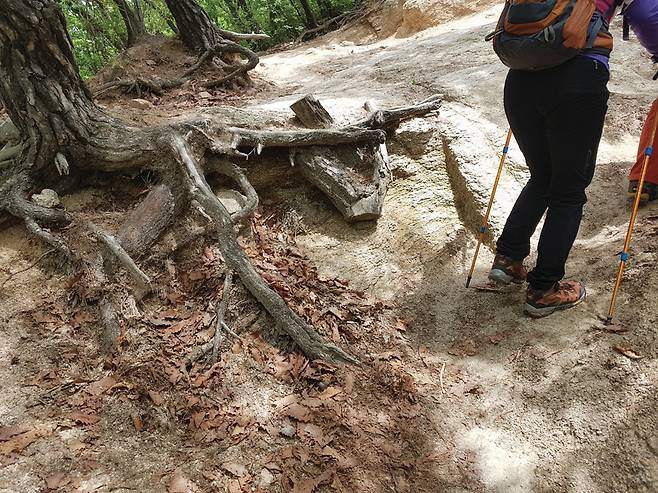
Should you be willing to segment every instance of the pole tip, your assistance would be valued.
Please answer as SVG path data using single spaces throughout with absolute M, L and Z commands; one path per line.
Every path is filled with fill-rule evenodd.
M 612 316 L 608 316 L 605 322 L 605 325 L 611 325 L 613 321 L 613 317 Z
M 466 284 L 466 288 L 469 288 L 472 280 L 472 276 L 469 276 L 467 279 Z

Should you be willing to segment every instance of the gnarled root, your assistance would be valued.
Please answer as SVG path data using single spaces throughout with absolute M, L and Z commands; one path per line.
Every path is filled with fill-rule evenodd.
M 62 260 L 62 265 L 68 270 L 73 270 L 81 265 L 79 260 L 65 242 L 49 231 L 43 228 L 33 219 L 27 216 L 24 220 L 27 230 L 35 236 L 42 240 L 53 248 L 60 256 Z
M 106 92 L 115 89 L 124 89 L 128 92 L 135 91 L 140 98 L 142 92 L 148 92 L 159 95 L 166 91 L 180 87 L 192 78 L 197 71 L 208 62 L 215 60 L 221 60 L 221 56 L 227 54 L 237 54 L 247 58 L 247 62 L 236 65 L 222 63 L 214 63 L 229 71 L 227 75 L 206 83 L 205 87 L 209 89 L 215 88 L 246 74 L 257 66 L 260 60 L 256 53 L 232 40 L 226 39 L 207 49 L 199 56 L 196 62 L 179 77 L 174 79 L 167 79 L 138 77 L 130 79 L 121 79 L 109 82 L 101 86 L 96 92 L 97 97 Z M 261 39 L 259 34 L 243 35 L 224 31 L 235 38 L 246 39 Z
M 229 268 L 235 271 L 245 286 L 275 319 L 278 329 L 289 336 L 307 357 L 334 362 L 345 362 L 356 363 L 359 361 L 335 345 L 326 341 L 310 326 L 294 313 L 281 297 L 268 286 L 257 272 L 238 243 L 233 229 L 234 225 L 229 213 L 213 192 L 207 182 L 201 168 L 194 157 L 187 142 L 179 135 L 174 135 L 170 143 L 175 152 L 188 179 L 191 194 L 202 206 L 216 224 L 220 250 Z

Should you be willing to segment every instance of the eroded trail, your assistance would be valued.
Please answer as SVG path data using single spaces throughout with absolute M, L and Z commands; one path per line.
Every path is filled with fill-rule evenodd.
M 304 203 L 300 205 L 309 232 L 297 240 L 325 274 L 340 276 L 373 294 L 391 300 L 410 322 L 409 337 L 412 347 L 445 364 L 445 392 L 433 396 L 432 416 L 453 460 L 461 464 L 469 477 L 485 491 L 656 491 L 658 485 L 657 447 L 658 423 L 651 409 L 657 395 L 658 355 L 654 325 L 658 310 L 653 291 L 656 287 L 653 205 L 642 212 L 635 261 L 626 281 L 620 316 L 631 332 L 619 336 L 603 333 L 600 318 L 606 311 L 614 271 L 630 208 L 624 193 L 625 174 L 633 158 L 643 115 L 656 92 L 649 82 L 649 68 L 636 43 L 619 43 L 613 59 L 610 112 L 600 153 L 598 170 L 581 234 L 568 266 L 568 275 L 586 280 L 590 298 L 584 307 L 540 321 L 530 321 L 521 315 L 522 290 L 498 294 L 464 290 L 463 284 L 474 243 L 474 234 L 489 192 L 506 129 L 501 97 L 505 71 L 483 39 L 495 19 L 497 9 L 448 23 L 405 39 L 390 38 L 362 46 L 341 40 L 340 33 L 307 47 L 264 58 L 262 73 L 278 83 L 281 99 L 265 106 L 284 109 L 298 95 L 313 93 L 337 113 L 361 114 L 364 101 L 373 100 L 384 107 L 421 99 L 432 93 L 443 93 L 448 101 L 434 120 L 408 122 L 400 130 L 392 149 L 395 180 L 390 189 L 383 218 L 377 224 L 347 228 L 335 213 Z M 499 229 L 526 177 L 521 155 L 513 149 L 494 213 L 494 228 Z M 645 358 L 637 362 L 615 353 L 611 347 L 619 344 L 636 348 Z M 492 254 L 483 254 L 477 274 L 482 281 Z M 448 491 L 462 491 L 455 483 Z M 429 375 L 416 375 L 420 382 Z
M 624 191 L 626 172 L 634 155 L 643 113 L 655 95 L 637 43 L 620 43 L 615 54 L 608 123 L 583 228 L 568 267 L 569 275 L 586 280 L 591 299 L 581 307 L 539 322 L 521 315 L 522 290 L 485 293 L 463 288 L 475 234 L 495 174 L 498 153 L 507 130 L 500 97 L 505 72 L 483 39 L 495 20 L 497 9 L 454 20 L 407 38 L 390 38 L 357 45 L 359 27 L 263 59 L 258 73 L 273 84 L 252 105 L 288 113 L 289 104 L 309 92 L 345 121 L 363 117 L 366 100 L 384 108 L 416 102 L 440 92 L 446 101 L 437 116 L 405 122 L 389 146 L 393 175 L 382 218 L 376 223 L 347 224 L 327 201 L 301 183 L 262 192 L 265 204 L 287 204 L 286 218 L 295 223 L 298 249 L 313 260 L 323 277 L 347 279 L 353 287 L 392 304 L 394 314 L 407 322 L 399 331 L 355 325 L 353 345 L 369 366 L 337 371 L 303 365 L 302 358 L 280 353 L 255 335 L 226 348 L 226 359 L 214 374 L 198 368 L 189 380 L 191 396 L 214 399 L 215 410 L 179 403 L 190 394 L 163 391 L 174 385 L 166 379 L 152 382 L 161 394 L 121 386 L 148 381 L 162 333 L 183 323 L 165 337 L 165 351 L 181 350 L 171 340 L 199 337 L 185 326 L 214 292 L 207 287 L 184 308 L 190 319 L 163 321 L 128 334 L 125 353 L 147 357 L 138 369 L 127 361 L 98 361 L 92 330 L 45 317 L 32 327 L 25 323 L 22 310 L 46 303 L 55 307 L 67 293 L 65 276 L 48 278 L 36 267 L 4 287 L 1 308 L 0 378 L 2 382 L 1 424 L 24 424 L 48 437 L 25 445 L 26 457 L 13 457 L 0 470 L 0 491 L 40 491 L 49 480 L 63 491 L 175 491 L 177 467 L 193 484 L 212 485 L 207 491 L 256 491 L 463 492 L 633 492 L 658 490 L 658 421 L 654 413 L 658 390 L 657 286 L 655 205 L 642 211 L 633 261 L 624 285 L 619 314 L 629 333 L 611 334 L 600 331 L 629 211 Z M 521 155 L 514 147 L 493 215 L 493 230 L 499 229 L 526 177 Z M 99 210 L 108 224 L 122 214 L 111 193 L 101 194 L 92 190 L 66 198 L 67 210 L 83 213 Z M 30 265 L 25 253 L 36 248 L 17 227 L 0 237 L 0 264 L 13 270 Z M 41 405 L 51 397 L 42 388 L 92 399 L 88 414 L 73 416 Z M 195 274 L 217 266 L 205 250 L 194 263 L 181 268 Z M 630 347 L 644 356 L 635 362 L 613 351 L 615 344 Z M 483 281 L 492 252 L 484 249 L 475 283 Z M 108 373 L 117 379 L 114 393 L 98 385 Z M 273 273 L 280 257 L 258 258 Z M 354 297 L 339 282 L 337 299 Z M 400 22 L 402 33 L 420 18 Z M 73 380 L 55 385 L 60 371 Z M 204 378 L 213 385 L 204 391 Z M 169 352 L 171 361 L 182 355 Z

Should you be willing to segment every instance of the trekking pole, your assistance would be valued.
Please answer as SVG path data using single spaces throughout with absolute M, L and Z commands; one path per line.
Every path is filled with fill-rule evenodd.
M 620 254 L 620 262 L 607 319 L 605 324 L 610 324 L 615 314 L 615 310 L 624 271 L 626 264 L 630 257 L 630 246 L 635 225 L 641 200 L 641 196 L 651 155 L 653 154 L 653 147 L 658 127 L 658 117 L 653 123 L 651 135 L 649 142 L 644 152 L 644 159 L 641 176 L 639 181 L 633 208 L 624 245 L 623 251 Z
M 486 212 L 479 232 L 480 232 L 474 256 L 466 283 L 466 288 L 470 287 L 471 282 L 476 265 L 481 246 L 483 242 L 485 234 L 488 232 L 489 220 L 490 215 L 493 205 L 495 196 L 503 170 L 505 161 L 509 151 L 509 147 L 513 133 L 511 127 L 508 132 L 505 144 L 500 160 L 499 166 Z

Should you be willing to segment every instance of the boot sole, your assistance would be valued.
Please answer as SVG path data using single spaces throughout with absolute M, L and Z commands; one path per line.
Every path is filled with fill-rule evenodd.
M 583 302 L 586 298 L 587 295 L 584 287 L 580 298 L 574 302 L 552 307 L 538 308 L 526 303 L 524 313 L 528 316 L 535 319 L 543 318 L 549 316 L 557 311 L 561 311 L 569 309 L 577 306 Z
M 488 275 L 488 279 L 493 282 L 500 285 L 521 284 L 526 281 L 517 279 L 510 275 L 499 269 L 492 269 Z

